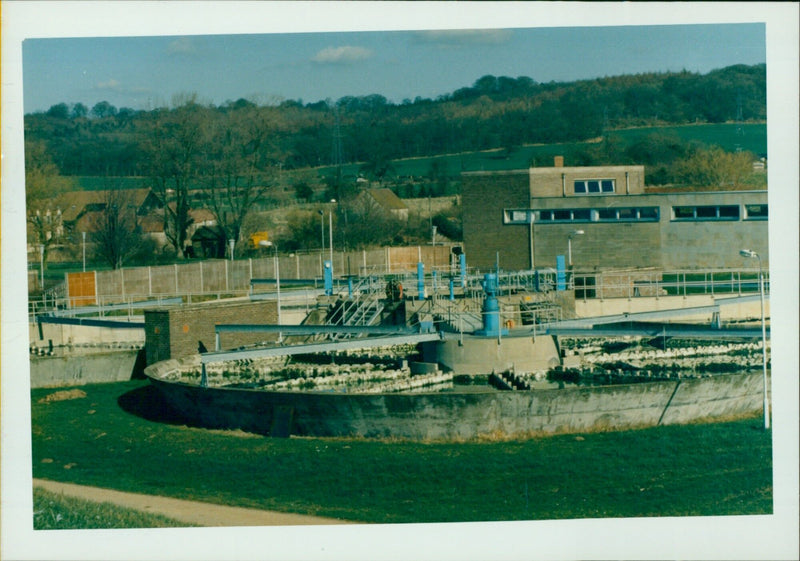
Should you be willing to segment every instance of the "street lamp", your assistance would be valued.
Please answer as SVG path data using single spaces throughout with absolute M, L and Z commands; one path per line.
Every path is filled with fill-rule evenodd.
M 277 302 L 277 324 L 281 325 L 281 312 L 280 289 L 280 278 L 279 263 L 277 245 L 268 240 L 261 240 L 258 246 L 265 247 L 274 247 L 274 265 L 276 280 Z M 281 339 L 281 335 L 279 332 L 279 342 Z
M 321 255 L 324 255 L 325 244 L 324 241 L 324 211 L 322 210 L 318 210 L 321 220 Z
M 333 246 L 332 223 L 332 216 L 333 208 L 329 212 L 329 236 L 330 256 L 331 268 L 333 265 Z M 331 199 L 331 203 L 336 203 L 336 199 Z
M 762 341 L 763 386 L 763 397 L 764 427 L 767 431 L 770 427 L 768 393 L 767 368 L 766 341 L 765 306 L 764 302 L 765 300 L 764 281 L 761 257 L 757 252 L 747 249 L 743 249 L 739 252 L 742 257 L 749 258 L 754 258 L 758 260 L 759 276 L 759 286 L 761 313 Z
M 571 269 L 572 265 L 572 239 L 574 236 L 581 235 L 585 233 L 583 230 L 574 230 L 569 234 L 568 239 L 568 265 Z
M 40 286 L 44 297 L 44 258 L 45 244 L 39 244 L 40 260 Z

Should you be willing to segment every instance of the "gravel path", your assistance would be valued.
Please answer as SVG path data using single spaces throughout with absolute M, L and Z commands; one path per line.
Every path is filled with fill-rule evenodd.
M 39 479 L 33 479 L 33 486 L 53 492 L 92 501 L 109 503 L 146 512 L 159 514 L 191 524 L 210 527 L 241 526 L 275 526 L 308 525 L 348 524 L 352 522 L 329 518 L 284 513 L 248 508 L 232 507 L 208 503 L 157 496 L 131 493 Z

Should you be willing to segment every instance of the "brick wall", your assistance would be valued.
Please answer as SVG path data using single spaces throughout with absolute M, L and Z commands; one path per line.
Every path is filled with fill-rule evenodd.
M 462 191 L 464 246 L 469 267 L 489 268 L 494 266 L 497 252 L 500 252 L 500 264 L 503 269 L 518 270 L 530 268 L 530 246 L 528 225 L 503 225 L 503 210 L 509 208 L 526 208 L 530 205 L 529 190 L 529 175 L 527 170 L 512 172 L 482 173 L 463 174 L 462 179 Z
M 598 223 L 534 223 L 534 233 L 535 267 L 555 267 L 557 255 L 567 255 L 569 234 L 578 229 L 583 230 L 585 234 L 572 237 L 572 259 L 575 270 L 615 267 L 658 267 L 662 265 L 661 238 L 661 226 L 659 222 L 640 222 Z M 538 209 L 586 208 L 604 207 L 609 208 L 637 206 L 659 206 L 659 201 L 645 200 L 640 196 L 585 196 L 579 197 L 533 199 L 531 207 Z
M 613 179 L 615 183 L 615 194 L 635 194 L 644 192 L 644 166 L 597 166 L 595 167 L 568 167 L 530 168 L 530 188 L 532 196 L 539 197 L 568 197 L 575 196 L 574 189 L 574 181 L 585 179 Z
M 272 301 L 255 301 L 249 302 L 220 304 L 216 303 L 189 305 L 166 309 L 145 310 L 145 346 L 148 365 L 160 361 L 188 356 L 198 352 L 198 342 L 202 341 L 208 350 L 213 350 L 215 346 L 215 324 L 277 324 L 277 303 Z M 222 349 L 229 349 L 276 339 L 276 334 L 258 333 L 228 333 L 221 336 Z

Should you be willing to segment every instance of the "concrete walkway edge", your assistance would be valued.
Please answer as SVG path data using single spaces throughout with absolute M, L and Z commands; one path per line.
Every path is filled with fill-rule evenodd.
M 149 513 L 158 514 L 189 524 L 210 527 L 249 526 L 278 526 L 311 525 L 352 524 L 353 522 L 314 516 L 285 513 L 248 508 L 233 507 L 197 501 L 185 500 L 159 496 L 132 493 L 40 479 L 33 479 L 33 486 L 58 494 L 101 503 L 108 503 Z

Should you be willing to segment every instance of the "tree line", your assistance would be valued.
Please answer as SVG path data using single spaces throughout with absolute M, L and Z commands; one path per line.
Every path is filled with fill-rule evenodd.
M 737 65 L 703 74 L 689 72 L 651 73 L 569 82 L 539 83 L 528 77 L 482 76 L 472 85 L 434 99 L 420 98 L 393 103 L 381 95 L 351 96 L 303 104 L 302 100 L 290 100 L 263 106 L 241 98 L 218 106 L 193 102 L 208 121 L 228 116 L 232 121 L 247 122 L 237 116 L 247 115 L 276 124 L 269 132 L 269 161 L 285 170 L 343 163 L 363 162 L 380 171 L 382 164 L 396 159 L 512 147 L 527 144 L 578 141 L 601 136 L 611 130 L 636 126 L 737 121 L 762 121 L 766 119 L 766 65 Z M 44 142 L 61 175 L 91 176 L 95 175 L 144 176 L 148 171 L 148 137 L 153 122 L 168 114 L 182 111 L 181 99 L 170 108 L 159 108 L 147 111 L 116 107 L 103 100 L 90 109 L 82 103 L 53 105 L 48 111 L 25 115 L 26 139 Z
M 48 111 L 25 115 L 27 204 L 34 241 L 46 249 L 63 241 L 52 237 L 52 217 L 45 212 L 51 198 L 71 187 L 69 176 L 106 176 L 110 191 L 119 191 L 118 178 L 142 176 L 163 204 L 163 230 L 175 258 L 185 258 L 190 247 L 191 210 L 205 207 L 213 213 L 221 240 L 241 241 L 246 237 L 246 220 L 253 210 L 277 197 L 281 171 L 357 162 L 361 174 L 406 196 L 420 196 L 415 186 L 396 176 L 393 161 L 403 158 L 502 148 L 509 153 L 521 145 L 603 139 L 567 155 L 570 165 L 586 165 L 638 163 L 648 166 L 648 182 L 659 184 L 677 182 L 699 185 L 738 185 L 752 172 L 752 154 L 729 154 L 715 148 L 698 148 L 668 135 L 648 135 L 625 147 L 614 138 L 613 130 L 633 126 L 732 121 L 763 121 L 766 117 L 766 66 L 736 66 L 701 75 L 688 72 L 641 74 L 575 82 L 540 84 L 529 78 L 483 76 L 472 85 L 433 100 L 419 98 L 394 104 L 377 94 L 304 104 L 298 99 L 263 106 L 244 99 L 216 106 L 200 102 L 196 95 L 178 96 L 170 106 L 146 111 L 115 107 L 104 100 L 89 108 L 81 103 L 53 105 Z M 405 224 L 361 199 L 354 178 L 343 176 L 341 164 L 323 178 L 322 190 L 315 174 L 306 174 L 293 185 L 296 200 L 336 201 L 337 245 L 355 248 L 378 243 L 405 243 L 427 238 L 433 226 L 453 240 L 461 237 L 457 207 L 424 223 Z M 136 218 L 126 210 L 130 205 L 118 194 L 111 195 L 93 241 L 115 269 L 137 252 L 153 256 L 153 250 L 135 242 Z M 279 243 L 286 250 L 313 249 L 320 239 L 318 210 L 298 210 L 288 214 L 288 228 Z M 435 157 L 425 179 L 427 196 L 447 194 L 454 173 Z

